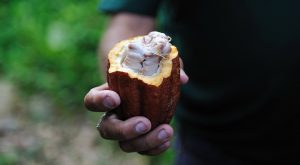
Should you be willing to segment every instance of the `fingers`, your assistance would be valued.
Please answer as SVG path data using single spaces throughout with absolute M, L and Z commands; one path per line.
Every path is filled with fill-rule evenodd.
M 189 80 L 189 78 L 186 74 L 183 69 L 180 69 L 180 78 L 181 84 L 186 84 Z
M 151 156 L 160 154 L 165 151 L 170 147 L 171 143 L 172 142 L 168 141 L 164 143 L 156 148 L 146 151 L 143 151 L 139 152 L 140 154 L 145 155 L 151 155 Z
M 108 86 L 106 82 L 105 84 L 102 85 L 94 88 L 90 90 L 84 99 L 84 103 L 87 108 L 92 111 L 102 111 L 100 112 L 108 111 L 117 107 L 120 103 L 120 99 L 119 95 L 115 92 L 110 90 L 108 90 Z
M 173 134 L 173 130 L 169 125 L 165 124 L 163 124 L 158 127 L 152 131 L 144 135 L 137 138 L 125 141 L 121 141 L 120 144 L 121 149 L 126 152 L 139 152 L 143 154 L 158 154 L 162 152 L 168 148 L 170 144 L 170 139 L 172 138 Z
M 101 137 L 108 139 L 114 140 L 123 141 L 135 138 L 147 132 L 151 129 L 151 124 L 149 120 L 147 118 L 143 117 L 133 117 L 124 121 L 118 119 L 116 115 L 117 114 L 110 114 L 103 117 L 98 127 Z
M 119 141 L 121 149 L 126 152 L 138 152 L 145 155 L 156 155 L 161 153 L 168 149 L 170 145 L 170 141 L 173 135 L 173 129 L 169 125 L 165 124 L 161 125 L 154 130 L 150 131 L 151 127 L 151 123 L 147 118 L 139 116 L 128 119 L 124 121 L 118 119 L 116 114 L 110 111 L 102 118 L 100 122 L 97 126 L 97 128 L 101 136 L 105 139 L 115 140 Z
M 179 58 L 180 62 L 180 68 L 183 69 L 184 67 L 184 66 L 183 62 L 181 58 Z
M 184 65 L 182 60 L 180 57 L 179 61 L 180 59 L 180 69 L 181 67 L 180 72 L 180 78 L 181 84 L 186 84 L 188 82 L 189 78 L 186 73 L 185 73 L 183 69 L 184 67 Z

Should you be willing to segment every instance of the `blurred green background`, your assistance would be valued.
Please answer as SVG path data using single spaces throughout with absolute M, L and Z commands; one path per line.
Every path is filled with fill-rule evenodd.
M 0 7 L 0 161 L 0 165 L 19 164 L 98 164 L 104 165 L 123 164 L 172 164 L 173 153 L 172 149 L 157 157 L 147 157 L 132 153 L 126 154 L 120 151 L 117 144 L 100 138 L 95 128 L 96 123 L 101 114 L 86 111 L 82 104 L 84 96 L 89 89 L 102 83 L 98 65 L 97 50 L 98 41 L 106 27 L 106 23 L 109 18 L 97 11 L 98 0 L 85 1 L 81 0 L 53 0 L 49 1 L 33 0 L 0 0 Z

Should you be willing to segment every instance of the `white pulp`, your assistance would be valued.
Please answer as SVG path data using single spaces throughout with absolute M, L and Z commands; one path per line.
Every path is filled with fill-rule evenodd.
M 127 46 L 126 44 L 124 51 L 122 55 L 124 58 L 122 65 L 123 67 L 128 68 L 134 71 L 134 72 L 142 74 L 146 76 L 150 76 L 158 72 L 160 64 L 161 59 L 166 57 L 171 51 L 171 43 L 170 45 L 171 38 L 163 33 L 162 33 L 155 31 L 151 32 L 147 35 L 143 37 L 132 40 Z

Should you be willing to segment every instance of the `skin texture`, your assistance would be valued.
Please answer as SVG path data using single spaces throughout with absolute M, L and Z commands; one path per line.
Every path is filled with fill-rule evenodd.
M 121 149 L 125 152 L 137 152 L 146 155 L 157 155 L 163 152 L 169 148 L 171 139 L 173 135 L 173 130 L 171 126 L 167 124 L 163 124 L 152 130 L 151 129 L 151 122 L 146 118 L 141 116 L 133 117 L 123 121 L 123 120 L 118 119 L 114 111 L 120 104 L 120 98 L 117 93 L 108 89 L 107 82 L 90 90 L 86 95 L 84 99 L 84 104 L 90 111 L 99 112 L 106 112 L 97 125 L 97 128 L 102 138 L 112 140 L 118 141 Z M 126 13 L 120 13 L 112 17 L 106 32 L 101 42 L 99 51 L 101 55 L 99 59 L 102 67 L 102 72 L 105 76 L 107 56 L 110 49 L 119 41 L 135 36 L 147 34 L 155 29 L 155 22 L 154 18 Z M 188 77 L 181 68 L 180 74 L 181 84 L 184 84 L 188 82 Z M 182 68 L 182 61 L 181 66 Z

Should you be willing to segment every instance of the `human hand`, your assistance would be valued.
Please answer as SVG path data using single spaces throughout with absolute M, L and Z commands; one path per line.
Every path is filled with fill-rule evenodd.
M 112 111 L 119 106 L 121 101 L 119 96 L 116 92 L 109 90 L 107 83 L 102 85 L 91 89 L 85 97 L 84 100 L 85 105 L 89 110 L 97 112 L 107 112 L 105 114 L 97 125 L 97 128 L 99 132 L 101 137 L 105 139 L 114 140 L 118 141 L 121 149 L 126 152 L 137 152 L 141 154 L 150 155 L 156 155 L 161 153 L 168 149 L 170 145 L 170 141 L 173 135 L 173 130 L 171 126 L 167 124 L 163 124 L 152 130 L 151 129 L 151 122 L 147 118 L 140 116 L 133 117 L 123 121 L 117 118 L 117 115 Z M 183 84 L 187 82 L 188 78 L 182 69 L 180 75 L 181 83 Z

